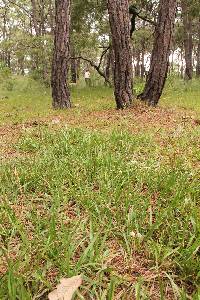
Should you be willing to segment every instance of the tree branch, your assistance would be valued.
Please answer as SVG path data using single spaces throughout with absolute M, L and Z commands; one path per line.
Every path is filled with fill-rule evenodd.
M 107 83 L 111 86 L 111 83 L 104 73 L 104 72 L 100 70 L 100 66 L 97 66 L 94 62 L 89 59 L 85 58 L 81 56 L 77 56 L 79 57 L 70 57 L 70 59 L 81 59 L 89 63 L 99 74 L 99 75 L 103 77 Z
M 110 48 L 110 44 L 102 53 L 102 55 L 101 55 L 98 67 L 100 68 L 102 61 L 104 56 Z
M 151 24 L 152 25 L 156 26 L 157 24 L 157 23 L 151 20 L 144 16 L 142 16 L 138 14 L 137 16 L 141 19 Z
M 87 62 L 98 72 L 100 76 L 102 76 L 105 80 L 111 87 L 112 84 L 111 83 L 105 74 L 100 68 L 102 63 L 103 58 L 107 52 L 110 48 L 111 46 L 109 45 L 102 53 L 101 57 L 100 58 L 99 64 L 97 65 L 91 60 L 82 56 L 74 57 L 70 57 L 70 59 L 81 59 Z
M 16 2 L 11 0 L 7 0 L 9 4 L 11 4 L 17 7 L 24 12 L 25 12 L 25 14 L 29 17 L 31 17 L 32 16 L 30 12 L 25 8 L 21 5 L 16 3 Z

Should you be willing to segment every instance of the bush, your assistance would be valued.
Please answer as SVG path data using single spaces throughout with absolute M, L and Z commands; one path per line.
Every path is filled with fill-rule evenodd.
M 0 85 L 2 85 L 4 90 L 5 88 L 8 91 L 12 91 L 14 86 L 14 83 L 12 78 L 12 74 L 10 68 L 6 67 L 7 66 L 0 65 Z

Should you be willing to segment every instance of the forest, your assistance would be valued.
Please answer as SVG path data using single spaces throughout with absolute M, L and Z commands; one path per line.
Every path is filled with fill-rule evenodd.
M 0 0 L 0 300 L 174 300 L 200 300 L 200 0 Z

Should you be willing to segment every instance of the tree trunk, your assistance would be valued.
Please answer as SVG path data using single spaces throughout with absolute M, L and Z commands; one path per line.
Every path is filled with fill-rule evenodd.
M 48 7 L 48 22 L 51 29 L 51 34 L 55 33 L 54 32 L 54 23 L 55 25 L 54 11 L 53 0 L 49 0 Z
M 196 72 L 196 76 L 199 77 L 200 77 L 200 19 L 199 17 L 198 28 L 198 42 L 197 55 L 196 60 L 197 58 Z
M 181 66 L 180 73 L 182 80 L 184 76 L 184 59 L 183 55 L 184 57 L 183 52 L 183 45 L 181 48 Z
M 9 41 L 9 33 L 7 25 L 8 19 L 8 15 L 7 15 L 9 10 L 7 9 L 10 9 L 6 6 L 4 6 L 4 8 L 2 10 L 3 23 L 2 30 L 2 35 L 3 41 Z M 11 66 L 11 54 L 9 50 L 8 49 L 4 49 L 2 52 L 2 60 L 6 67 L 7 66 L 9 69 Z
M 192 61 L 193 47 L 192 28 L 192 18 L 188 10 L 187 4 L 185 0 L 182 0 L 182 9 L 183 17 L 184 35 L 184 40 L 185 58 L 186 67 L 185 70 L 185 79 L 187 80 L 191 80 L 193 76 L 193 65 Z
M 140 59 L 141 58 L 140 55 L 140 50 L 137 50 L 136 53 L 136 62 L 135 71 L 135 75 L 136 77 L 140 77 L 141 76 L 141 72 Z
M 18 71 L 20 75 L 24 76 L 25 75 L 24 64 L 24 56 L 23 55 L 19 57 L 18 60 Z
M 145 49 L 143 45 L 142 49 L 141 58 L 141 78 L 143 79 L 145 75 Z
M 107 0 L 107 5 L 109 14 L 109 18 L 111 30 L 112 41 L 112 45 L 114 53 L 114 91 L 117 109 L 123 109 L 130 106 L 132 102 L 133 96 L 132 88 L 133 86 L 132 82 L 133 78 L 132 67 L 132 53 L 130 43 L 130 35 L 129 12 L 129 0 Z
M 77 68 L 77 80 L 81 79 L 80 78 L 81 62 L 80 57 L 79 59 L 78 57 L 76 66 Z
M 71 81 L 72 83 L 76 83 L 77 81 L 77 61 L 76 59 L 72 59 L 70 60 L 71 64 Z M 75 57 L 76 56 L 74 47 L 72 44 L 71 47 L 70 53 L 71 57 Z
M 154 45 L 152 54 L 151 58 L 150 69 L 145 87 L 143 93 L 137 97 L 145 101 L 150 105 L 155 106 L 157 105 L 162 94 L 163 89 L 165 84 L 168 71 L 169 63 L 169 59 L 171 43 L 172 35 L 175 19 L 176 4 L 176 0 L 160 0 L 159 7 L 159 15 L 157 25 L 155 30 L 155 34 Z
M 172 50 L 171 53 L 171 59 L 170 72 L 172 75 L 174 72 L 174 52 L 176 51 Z
M 67 81 L 68 65 L 70 54 L 69 40 L 70 26 L 70 0 L 56 0 L 55 5 L 56 10 L 55 23 L 56 25 L 55 29 L 54 48 L 52 66 L 52 74 L 51 83 L 52 89 L 53 107 L 62 109 L 71 107 L 69 85 L 68 87 Z
M 114 85 L 114 80 L 115 66 L 115 59 L 113 47 L 111 47 L 111 82 L 113 87 Z
M 77 62 L 75 59 L 72 59 L 71 62 L 71 82 L 76 84 L 77 82 L 77 64 L 76 66 Z
M 32 20 L 35 32 L 38 37 L 40 34 L 39 26 L 38 21 L 38 14 L 37 9 L 36 2 L 35 0 L 31 0 L 32 10 Z
M 46 32 L 45 25 L 45 5 L 44 0 L 40 0 L 40 6 L 39 10 L 40 22 L 39 26 L 40 30 L 40 33 L 43 37 L 44 36 Z
M 112 47 L 110 47 L 109 51 L 106 56 L 106 61 L 105 74 L 106 78 L 110 81 L 111 72 L 112 56 Z M 105 83 L 103 84 L 108 85 L 108 84 L 105 79 Z

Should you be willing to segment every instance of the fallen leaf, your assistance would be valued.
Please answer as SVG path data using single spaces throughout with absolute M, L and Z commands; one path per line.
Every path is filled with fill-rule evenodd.
M 60 284 L 58 284 L 55 290 L 50 293 L 49 292 L 48 299 L 51 300 L 71 300 L 74 293 L 82 283 L 82 277 L 80 274 L 79 276 L 75 276 L 71 278 L 63 278 L 60 280 Z

